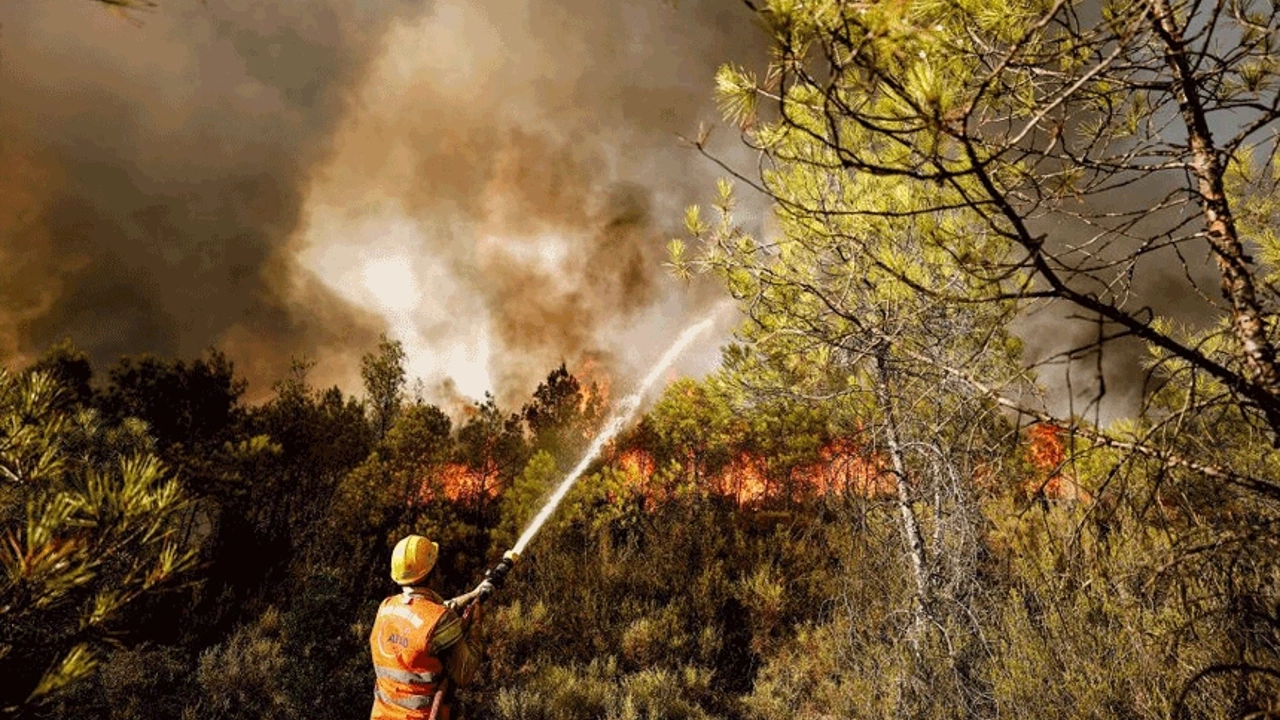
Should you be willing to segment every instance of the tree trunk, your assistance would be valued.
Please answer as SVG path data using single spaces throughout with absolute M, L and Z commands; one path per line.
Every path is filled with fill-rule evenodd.
M 929 596 L 929 584 L 926 568 L 925 544 L 916 514 L 911 503 L 911 490 L 907 481 L 906 464 L 902 453 L 892 395 L 889 391 L 890 375 L 887 365 L 888 347 L 883 347 L 877 355 L 877 372 L 876 395 L 886 414 L 886 440 L 895 481 L 896 501 L 901 520 L 901 525 L 916 589 L 913 626 L 909 639 L 914 650 L 918 650 L 919 640 L 925 626 L 927 604 Z
M 1207 240 L 1214 253 L 1222 278 L 1222 294 L 1231 306 L 1231 328 L 1242 346 L 1248 377 L 1272 396 L 1280 395 L 1280 370 L 1277 366 L 1276 353 L 1267 334 L 1260 305 L 1257 299 L 1251 260 L 1244 252 L 1225 193 L 1223 178 L 1225 169 L 1219 151 L 1214 144 L 1201 98 L 1201 87 L 1194 73 L 1192 62 L 1169 0 L 1151 0 L 1149 12 L 1156 34 L 1164 44 L 1164 57 L 1173 77 L 1172 90 L 1188 133 L 1192 170 L 1196 182 L 1195 191 L 1205 218 Z M 1280 417 L 1272 410 L 1268 416 L 1274 428 L 1280 433 Z

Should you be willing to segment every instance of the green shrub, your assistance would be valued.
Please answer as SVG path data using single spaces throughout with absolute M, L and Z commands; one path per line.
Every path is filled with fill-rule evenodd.
M 121 650 L 112 654 L 102 667 L 101 680 L 111 720 L 161 720 L 182 718 L 185 710 L 189 715 L 194 709 L 196 698 L 187 690 L 195 684 L 196 660 L 183 647 L 143 645 L 137 648 Z
M 517 686 L 503 688 L 497 696 L 491 716 L 498 720 L 701 720 L 714 717 L 685 698 L 705 692 L 709 683 L 709 674 L 690 668 L 671 670 L 646 670 L 635 673 L 621 673 L 615 658 L 607 656 L 583 665 L 551 665 L 541 668 L 537 674 Z
M 246 720 L 271 717 L 276 718 L 300 717 L 285 688 L 285 671 L 296 659 L 288 656 L 285 644 L 281 615 L 277 609 L 271 607 L 256 621 L 237 630 L 227 641 L 200 654 L 197 681 L 200 691 L 199 716 Z

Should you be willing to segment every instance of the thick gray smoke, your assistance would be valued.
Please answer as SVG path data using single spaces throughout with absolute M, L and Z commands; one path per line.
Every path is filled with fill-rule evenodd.
M 227 351 L 260 397 L 299 354 L 318 360 L 314 380 L 358 389 L 358 359 L 386 331 L 406 343 L 412 375 L 423 378 L 434 400 L 455 389 L 473 397 L 491 388 L 505 401 L 518 400 L 562 360 L 575 369 L 592 360 L 626 388 L 680 329 L 706 313 L 713 290 L 682 287 L 662 271 L 665 240 L 678 234 L 682 206 L 708 197 L 717 170 L 676 140 L 719 118 L 712 102 L 712 73 L 721 62 L 760 63 L 765 39 L 742 4 L 733 0 L 341 0 L 163 2 L 156 10 L 122 17 L 86 0 L 0 2 L 0 357 L 13 363 L 66 336 L 104 365 L 125 352 L 193 356 L 214 345 Z M 1032 361 L 1087 343 L 1094 327 L 1056 306 L 1021 323 Z M 1107 381 L 1106 416 L 1136 408 L 1142 348 L 1131 343 L 1109 347 L 1101 367 Z M 1160 258 L 1136 279 L 1135 295 L 1164 313 L 1191 306 L 1176 263 Z M 1061 403 L 1087 413 L 1099 390 L 1089 358 L 1072 364 L 1072 385 L 1061 374 L 1041 373 Z M 715 152 L 750 174 L 753 162 L 726 130 Z M 1173 313 L 1190 322 L 1204 321 L 1190 311 Z
M 508 397 L 523 393 L 555 364 L 596 359 L 624 375 L 634 374 L 709 299 L 669 281 L 660 268 L 665 240 L 678 232 L 679 208 L 705 194 L 716 171 L 676 140 L 717 116 L 711 102 L 712 74 L 719 63 L 760 57 L 761 36 L 740 4 L 718 0 L 610 0 L 375 3 L 316 0 L 171 2 L 124 19 L 84 0 L 0 4 L 0 354 L 12 362 L 67 336 L 103 364 L 123 353 L 197 354 L 210 345 L 226 349 L 260 394 L 296 354 L 318 359 L 316 380 L 354 386 L 358 359 L 385 330 L 407 343 L 412 371 L 432 384 L 452 377 L 469 395 L 491 388 Z

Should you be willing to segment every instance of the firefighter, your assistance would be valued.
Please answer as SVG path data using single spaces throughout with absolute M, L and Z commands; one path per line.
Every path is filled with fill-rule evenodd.
M 439 554 L 438 544 L 421 535 L 410 535 L 397 543 L 391 557 L 391 579 L 402 587 L 402 592 L 385 599 L 380 606 L 370 637 L 371 654 L 376 676 L 371 720 L 429 720 L 437 693 L 441 693 L 438 720 L 449 720 L 450 682 L 455 687 L 464 687 L 473 679 L 479 663 L 479 648 L 468 636 L 475 617 L 465 621 L 459 613 L 471 600 L 493 591 L 488 578 L 466 595 L 446 601 L 427 587 Z

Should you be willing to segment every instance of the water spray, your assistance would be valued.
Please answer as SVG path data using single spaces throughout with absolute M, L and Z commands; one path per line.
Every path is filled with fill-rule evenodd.
M 483 599 L 500 586 L 529 543 L 553 513 L 568 492 L 602 451 L 606 444 L 620 432 L 638 411 L 646 395 L 692 341 L 713 324 L 715 314 L 701 322 L 686 329 L 653 367 L 634 392 L 622 401 L 613 415 L 601 429 L 579 462 L 561 482 L 547 501 L 523 532 L 512 549 L 505 553 L 501 561 L 485 574 L 485 580 L 477 590 L 475 599 Z
M 708 318 L 686 330 L 652 369 L 633 394 L 623 400 L 618 409 L 597 435 L 580 461 L 560 484 L 544 506 L 534 518 L 517 541 L 511 552 L 519 556 L 558 506 L 564 497 L 599 454 L 607 443 L 615 437 L 638 410 L 646 394 L 692 340 L 712 324 L 714 318 Z

